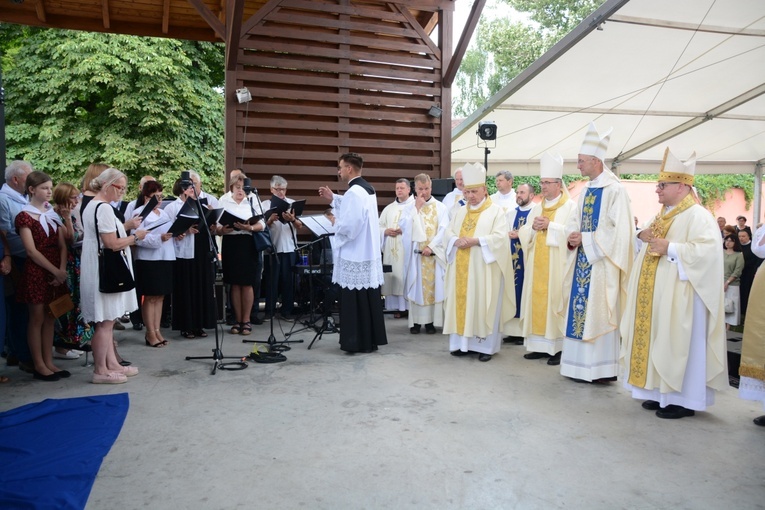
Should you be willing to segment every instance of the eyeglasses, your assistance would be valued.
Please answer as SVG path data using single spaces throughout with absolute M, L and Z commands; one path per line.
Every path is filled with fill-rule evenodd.
M 110 185 L 117 189 L 120 193 L 124 193 L 126 191 L 127 187 L 128 186 L 121 186 L 113 183 Z
M 286 192 L 287 188 L 272 187 L 271 189 L 274 191 L 283 193 Z
M 549 185 L 558 184 L 559 181 L 540 181 L 540 185 L 542 186 Z
M 657 189 L 662 190 L 664 190 L 665 189 L 667 185 L 676 184 L 681 184 L 678 182 L 661 182 L 656 185 Z

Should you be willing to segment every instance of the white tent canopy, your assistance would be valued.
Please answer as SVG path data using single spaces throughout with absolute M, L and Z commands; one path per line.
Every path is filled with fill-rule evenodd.
M 488 158 L 490 170 L 509 170 L 518 175 L 538 175 L 538 160 L 545 151 L 561 154 L 566 161 L 565 172 L 577 173 L 575 161 L 589 121 L 594 122 L 601 133 L 613 127 L 606 161 L 620 173 L 657 173 L 666 146 L 683 161 L 695 150 L 698 156 L 697 173 L 755 173 L 759 179 L 765 156 L 765 0 L 608 0 L 579 26 L 452 131 L 452 161 L 453 169 L 467 162 L 484 161 L 484 143 L 476 134 L 479 121 L 495 121 L 499 134 Z

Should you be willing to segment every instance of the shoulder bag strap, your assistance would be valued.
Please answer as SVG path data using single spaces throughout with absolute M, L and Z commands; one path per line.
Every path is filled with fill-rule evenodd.
M 96 205 L 94 213 L 94 221 L 96 234 L 96 238 L 98 245 L 98 251 L 101 252 L 103 251 L 102 243 L 100 237 L 98 228 L 97 209 L 106 202 L 101 202 Z M 115 231 L 117 237 L 120 238 L 119 231 L 118 227 Z

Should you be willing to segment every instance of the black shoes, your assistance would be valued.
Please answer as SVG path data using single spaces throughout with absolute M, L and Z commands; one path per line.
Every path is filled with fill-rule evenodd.
M 645 410 L 654 411 L 657 417 L 665 419 L 678 419 L 695 415 L 695 411 L 676 405 L 668 405 L 662 408 L 658 401 L 648 400 L 642 403 L 641 405 Z
M 661 408 L 659 402 L 651 400 L 646 400 L 648 401 L 645 401 L 641 404 L 644 409 L 651 411 L 656 411 Z
M 134 323 L 132 326 L 133 330 L 140 331 L 143 329 L 143 324 L 139 323 Z
M 756 425 L 761 426 L 765 426 L 765 415 L 764 415 L 753 419 L 753 423 Z
M 492 355 L 483 353 L 480 353 L 478 357 L 478 361 L 482 362 L 486 362 L 492 359 Z
M 436 332 L 436 330 L 433 324 L 434 323 L 429 323 L 425 325 L 425 330 L 427 334 L 435 334 Z
M 560 365 L 561 352 L 558 352 L 553 356 L 548 359 L 547 362 L 548 365 L 555 366 Z
M 468 355 L 469 353 L 469 351 L 454 350 L 456 351 L 452 351 L 449 353 L 453 356 L 459 357 Z
M 505 343 L 509 343 L 515 345 L 523 345 L 524 341 L 524 337 L 512 336 L 508 336 L 503 339 L 504 344 Z
M 545 358 L 549 358 L 550 356 L 549 354 L 541 352 L 530 352 L 522 356 L 526 359 L 532 360 Z
M 421 325 L 419 324 L 414 324 L 410 329 L 410 333 L 413 334 L 419 334 L 421 329 Z
M 59 381 L 61 377 L 58 373 L 52 373 L 48 375 L 43 375 L 35 371 L 33 373 L 33 378 L 37 380 L 49 382 L 52 382 Z
M 656 416 L 660 418 L 667 419 L 680 419 L 680 418 L 693 416 L 695 415 L 695 411 L 676 405 L 668 405 L 667 407 L 661 408 L 656 411 Z

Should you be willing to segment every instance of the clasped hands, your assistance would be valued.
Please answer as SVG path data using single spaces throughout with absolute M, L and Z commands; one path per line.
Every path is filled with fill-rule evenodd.
M 533 230 L 538 231 L 547 230 L 549 225 L 550 221 L 549 219 L 543 216 L 538 216 L 533 220 L 532 227 Z
M 473 238 L 461 237 L 456 240 L 454 244 L 457 248 L 462 249 L 469 248 L 473 246 L 477 246 L 479 243 L 478 238 Z M 423 255 L 425 255 L 425 250 L 423 250 Z M 426 250 L 430 250 L 427 247 Z
M 669 241 L 663 238 L 655 237 L 652 228 L 647 228 L 639 233 L 638 238 L 649 244 L 648 250 L 651 255 L 668 255 L 668 249 Z

